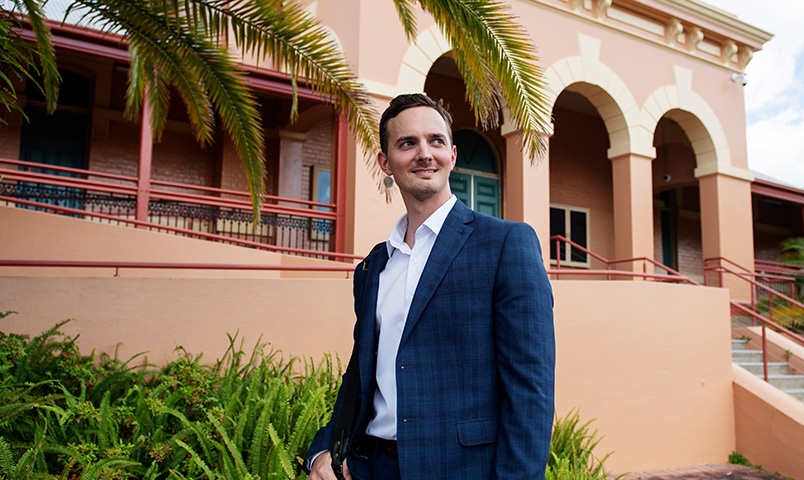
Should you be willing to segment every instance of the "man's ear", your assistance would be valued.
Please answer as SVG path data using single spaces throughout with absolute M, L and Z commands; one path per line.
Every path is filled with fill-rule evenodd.
M 388 159 L 386 155 L 381 150 L 378 154 L 377 159 L 378 164 L 382 172 L 389 176 L 393 174 L 388 167 Z
M 456 166 L 457 158 L 457 148 L 453 143 L 452 148 L 451 171 Z

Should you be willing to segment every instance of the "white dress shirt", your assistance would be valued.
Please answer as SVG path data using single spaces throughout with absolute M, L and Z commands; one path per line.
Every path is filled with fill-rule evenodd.
M 457 198 L 453 195 L 440 207 L 416 230 L 413 249 L 404 242 L 408 221 L 406 213 L 399 219 L 392 231 L 386 243 L 389 259 L 384 270 L 380 273 L 376 315 L 376 325 L 379 335 L 376 371 L 377 389 L 373 401 L 375 413 L 367 428 L 368 435 L 391 440 L 396 440 L 397 426 L 396 356 L 412 300 L 421 276 L 438 235 Z

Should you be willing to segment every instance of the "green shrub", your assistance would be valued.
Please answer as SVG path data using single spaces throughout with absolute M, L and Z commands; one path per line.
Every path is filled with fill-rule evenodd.
M 582 424 L 578 410 L 573 409 L 564 418 L 555 418 L 546 475 L 547 480 L 569 480 L 573 479 L 588 480 L 606 480 L 610 478 L 609 474 L 605 469 L 604 464 L 610 453 L 598 459 L 594 454 L 594 450 L 602 439 L 598 436 L 597 430 L 590 431 L 591 420 Z
M 317 365 L 295 359 L 286 361 L 259 342 L 248 356 L 232 336 L 223 357 L 209 366 L 180 348 L 176 359 L 161 369 L 146 365 L 130 367 L 131 359 L 125 362 L 105 356 L 81 356 L 74 340 L 58 331 L 63 323 L 32 339 L 0 333 L 0 478 L 239 478 L 300 478 L 301 459 L 315 432 L 329 416 L 339 379 L 338 370 L 329 356 Z
M 298 359 L 285 360 L 259 342 L 248 354 L 235 337 L 229 337 L 229 346 L 220 359 L 210 364 L 179 347 L 176 359 L 161 368 L 145 364 L 133 366 L 139 355 L 125 361 L 106 355 L 81 356 L 75 340 L 60 332 L 63 322 L 33 339 L 0 332 L 0 479 L 58 478 L 63 479 L 271 479 L 306 479 L 301 470 L 302 457 L 316 432 L 329 417 L 339 387 L 341 366 L 328 355 L 318 364 Z M 605 480 L 604 458 L 598 459 L 592 454 L 599 441 L 596 431 L 590 433 L 589 422 L 581 423 L 577 410 L 555 421 L 547 480 Z

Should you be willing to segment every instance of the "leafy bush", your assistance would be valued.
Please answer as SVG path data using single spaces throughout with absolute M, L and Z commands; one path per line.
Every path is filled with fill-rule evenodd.
M 555 418 L 546 475 L 547 480 L 606 480 L 610 478 L 609 473 L 605 470 L 604 463 L 610 454 L 605 455 L 599 459 L 595 457 L 594 451 L 601 439 L 598 435 L 597 430 L 590 431 L 591 420 L 582 424 L 578 410 L 573 409 L 564 418 Z
M 162 368 L 145 364 L 133 366 L 139 355 L 125 361 L 106 355 L 81 356 L 75 340 L 60 332 L 63 322 L 32 339 L 0 332 L 0 479 L 191 479 L 304 479 L 300 462 L 317 429 L 329 418 L 340 381 L 340 366 L 327 355 L 320 364 L 294 359 L 287 361 L 258 342 L 248 355 L 232 336 L 222 358 L 209 365 L 179 347 L 176 359 Z M 577 410 L 555 421 L 547 480 L 603 480 L 608 478 L 603 463 L 608 455 L 598 460 L 592 452 L 599 442 L 596 431 L 590 432 L 588 422 L 581 424 Z
M 259 343 L 248 357 L 234 337 L 222 358 L 209 366 L 180 348 L 178 358 L 162 368 L 145 365 L 130 367 L 133 358 L 125 362 L 106 356 L 81 356 L 74 340 L 58 331 L 63 323 L 32 339 L 0 333 L 0 478 L 207 478 L 211 479 L 302 478 L 301 459 L 315 432 L 329 416 L 339 376 L 330 356 L 317 365 L 295 359 L 288 362 Z

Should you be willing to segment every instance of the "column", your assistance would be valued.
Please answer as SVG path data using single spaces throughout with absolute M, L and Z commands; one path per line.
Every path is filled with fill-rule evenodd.
M 633 153 L 629 153 L 611 158 L 613 181 L 614 251 L 615 259 L 653 258 L 654 252 L 653 209 L 652 158 Z M 645 268 L 648 273 L 653 273 L 653 268 L 642 262 L 627 262 L 616 265 L 616 269 L 640 272 Z
M 734 270 L 734 263 L 750 272 L 754 271 L 753 221 L 751 197 L 751 179 L 720 173 L 715 173 L 699 177 L 703 259 L 723 258 L 730 261 L 723 265 Z M 750 284 L 731 275 L 724 275 L 723 286 L 731 290 L 731 300 L 748 301 L 751 297 L 751 288 Z M 718 285 L 716 275 L 709 273 L 707 277 L 711 285 Z
M 148 101 L 144 101 L 141 116 L 141 124 L 139 154 L 137 189 L 137 196 L 135 212 L 135 219 L 142 222 L 148 222 L 150 194 L 150 184 L 152 163 L 153 145 L 153 136 L 151 120 L 151 108 Z
M 279 132 L 280 143 L 279 162 L 278 196 L 291 199 L 302 199 L 302 175 L 304 142 L 306 141 L 306 134 L 283 130 Z M 291 206 L 297 204 L 287 203 Z
M 503 124 L 502 134 L 506 140 L 506 162 L 504 170 L 504 218 L 509 220 L 525 222 L 531 225 L 538 234 L 546 268 L 549 268 L 550 204 L 549 141 L 552 132 L 544 134 L 544 143 L 546 147 L 541 158 L 532 161 L 523 151 L 520 130 L 507 129 Z

